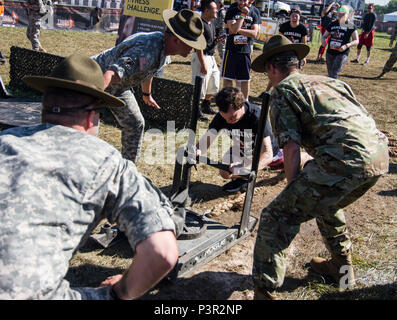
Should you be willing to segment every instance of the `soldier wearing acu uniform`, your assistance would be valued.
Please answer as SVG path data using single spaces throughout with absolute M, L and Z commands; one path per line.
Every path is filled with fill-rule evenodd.
M 203 33 L 203 22 L 197 13 L 187 9 L 183 9 L 179 12 L 172 10 L 164 10 L 162 15 L 168 29 L 164 32 L 138 33 L 129 37 L 114 47 L 106 50 L 92 57 L 101 67 L 104 73 L 105 88 L 110 92 L 125 101 L 127 107 L 112 111 L 122 127 L 122 153 L 124 157 L 135 162 L 138 160 L 144 131 L 144 119 L 131 88 L 141 84 L 144 104 L 160 109 L 156 102 L 151 95 L 152 77 L 165 66 L 167 56 L 174 55 L 188 56 L 192 48 L 202 50 L 207 46 Z
M 397 60 L 397 41 L 396 44 L 394 48 L 392 50 L 391 54 L 389 58 L 385 64 L 383 69 L 381 73 L 377 78 L 380 79 L 385 73 L 390 72 Z M 394 27 L 394 31 L 392 33 L 389 45 L 390 49 L 393 45 L 393 43 L 396 38 L 397 32 L 397 22 Z
M 255 285 L 255 298 L 271 299 L 276 297 L 272 292 L 283 284 L 286 270 L 286 250 L 299 231 L 301 223 L 315 218 L 326 246 L 333 257 L 329 260 L 316 257 L 311 260 L 311 266 L 316 272 L 332 276 L 335 281 L 340 282 L 342 276 L 348 271 L 347 276 L 349 282 L 340 285 L 352 285 L 354 281 L 351 251 L 351 241 L 348 235 L 343 208 L 357 200 L 376 183 L 380 176 L 388 170 L 389 157 L 386 136 L 376 128 L 375 122 L 363 106 L 358 102 L 349 86 L 345 83 L 339 80 L 323 76 L 300 74 L 297 67 L 298 61 L 306 56 L 310 49 L 306 44 L 293 44 L 283 36 L 275 35 L 264 45 L 263 52 L 253 63 L 252 67 L 255 72 L 266 73 L 274 88 L 271 95 L 270 112 L 272 127 L 284 154 L 284 168 L 288 182 L 287 186 L 271 204 L 262 211 L 254 253 L 253 277 Z M 301 146 L 314 158 L 305 164 L 304 168 L 299 171 Z M 340 273 L 342 266 L 346 266 L 344 274 Z
M 40 30 L 41 26 L 41 18 L 47 13 L 45 6 L 44 0 L 27 0 L 28 21 L 28 25 L 26 33 L 27 37 L 32 45 L 32 49 L 36 51 L 40 51 L 45 52 L 45 49 L 41 45 L 39 39 Z
M 0 299 L 133 299 L 142 295 L 164 277 L 176 263 L 178 256 L 172 205 L 163 194 L 138 172 L 134 163 L 123 158 L 114 147 L 96 137 L 99 120 L 99 111 L 105 107 L 122 108 L 125 103 L 104 91 L 103 74 L 98 64 L 88 57 L 75 54 L 67 58 L 55 68 L 50 77 L 25 76 L 24 81 L 36 89 L 44 92 L 42 115 L 42 124 L 9 129 L 0 133 L 0 215 L 2 222 L 0 226 Z M 136 254 L 130 266 L 124 273 L 111 277 L 103 281 L 100 288 L 72 288 L 64 278 L 68 271 L 70 259 L 104 217 L 111 223 L 117 223 L 128 239 L 131 246 Z

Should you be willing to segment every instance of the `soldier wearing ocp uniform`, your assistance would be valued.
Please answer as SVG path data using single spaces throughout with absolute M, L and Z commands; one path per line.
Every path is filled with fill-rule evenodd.
M 352 203 L 359 198 L 375 184 L 381 175 L 387 172 L 389 157 L 386 136 L 376 128 L 375 122 L 362 105 L 358 102 L 349 86 L 344 82 L 324 76 L 300 74 L 297 69 L 298 61 L 308 54 L 310 48 L 303 44 L 293 44 L 287 39 L 281 36 L 274 36 L 264 45 L 263 52 L 253 63 L 253 70 L 259 72 L 265 71 L 274 87 L 271 98 L 270 113 L 272 127 L 284 154 L 284 164 L 288 185 L 274 201 L 262 211 L 254 253 L 253 277 L 256 289 L 255 294 L 257 298 L 275 298 L 272 292 L 283 284 L 286 270 L 286 250 L 299 231 L 301 223 L 315 218 L 327 249 L 333 257 L 329 260 L 316 257 L 311 260 L 311 265 L 316 272 L 331 276 L 339 283 L 341 276 L 340 267 L 347 266 L 349 286 L 354 284 L 354 275 L 352 267 L 351 244 L 347 231 L 343 208 Z M 301 146 L 314 158 L 307 162 L 302 171 L 299 170 Z
M 376 78 L 381 78 L 384 74 L 391 71 L 393 67 L 397 60 L 397 41 L 392 51 L 390 56 L 386 62 L 382 71 L 382 73 Z M 397 33 L 397 23 L 395 23 L 394 30 L 392 33 L 390 40 L 389 47 L 391 47 L 393 46 L 393 42 L 395 41 Z

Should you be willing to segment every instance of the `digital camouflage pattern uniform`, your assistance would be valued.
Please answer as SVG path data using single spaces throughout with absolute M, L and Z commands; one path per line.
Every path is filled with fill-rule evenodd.
M 216 37 L 218 37 L 221 35 L 226 33 L 225 26 L 225 21 L 224 21 L 226 14 L 226 9 L 223 7 L 218 10 L 217 18 L 215 18 L 216 32 Z M 224 51 L 225 53 L 226 37 L 224 40 L 220 41 L 217 43 L 217 47 L 218 53 L 220 58 L 223 59 Z
M 106 50 L 99 54 L 92 57 L 100 66 L 104 73 L 108 70 L 113 70 L 120 77 L 121 81 L 108 87 L 107 91 L 121 99 L 126 103 L 126 108 L 111 109 L 114 115 L 117 119 L 122 127 L 122 154 L 125 158 L 136 162 L 139 156 L 144 132 L 144 119 L 133 93 L 132 87 L 137 86 L 151 77 L 164 67 L 166 59 L 165 52 L 165 41 L 163 32 L 152 32 L 150 33 L 137 33 L 130 36 L 116 46 Z
M 68 270 L 70 259 L 102 219 L 107 218 L 110 223 L 116 223 L 125 234 L 134 251 L 137 243 L 162 230 L 174 231 L 175 227 L 172 217 L 172 206 L 168 199 L 147 179 L 140 174 L 133 163 L 123 158 L 117 150 L 105 142 L 93 136 L 74 129 L 58 125 L 42 124 L 35 126 L 14 128 L 1 132 L 0 138 L 0 299 L 109 299 L 108 287 L 100 288 L 70 288 L 68 282 L 64 278 Z
M 360 197 L 375 184 L 379 177 L 388 170 L 388 142 L 386 136 L 376 129 L 375 122 L 365 109 L 356 99 L 350 87 L 342 81 L 322 76 L 295 74 L 289 76 L 279 83 L 272 92 L 270 110 L 272 127 L 281 147 L 291 140 L 303 147 L 314 159 L 308 162 L 303 169 L 268 207 L 263 208 L 254 253 L 253 277 L 256 286 L 268 290 L 280 287 L 284 280 L 286 269 L 286 250 L 299 231 L 301 223 L 315 218 L 327 249 L 332 253 L 339 255 L 348 253 L 351 247 L 351 241 L 347 234 L 345 218 L 343 208 Z
M 39 39 L 40 30 L 41 26 L 41 19 L 43 15 L 39 14 L 41 6 L 44 6 L 43 0 L 28 0 L 27 2 L 28 20 L 28 24 L 26 34 L 28 38 L 32 45 L 32 49 L 38 51 L 41 46 Z
M 397 60 L 397 40 L 396 43 L 393 49 L 389 58 L 384 66 L 382 73 L 384 73 L 383 74 L 391 71 L 393 67 Z M 395 41 L 397 33 L 397 22 L 394 27 L 394 31 L 392 33 L 390 41 L 391 45 Z

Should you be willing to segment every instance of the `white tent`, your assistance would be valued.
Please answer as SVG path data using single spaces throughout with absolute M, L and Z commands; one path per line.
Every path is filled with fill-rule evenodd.
M 384 17 L 383 22 L 397 22 L 397 11 L 387 14 L 384 14 Z

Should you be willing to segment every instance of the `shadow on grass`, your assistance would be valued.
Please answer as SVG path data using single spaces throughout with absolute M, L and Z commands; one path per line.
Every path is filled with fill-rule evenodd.
M 174 281 L 164 280 L 162 281 L 154 288 L 141 297 L 140 300 L 225 300 L 231 297 L 232 293 L 236 291 L 252 290 L 254 289 L 251 275 L 246 275 L 233 272 L 221 272 L 205 271 L 193 276 L 189 278 L 181 278 Z
M 328 292 L 323 294 L 318 300 L 397 300 L 397 282 L 393 282 L 395 283 L 382 285 L 377 285 L 366 288 L 357 289 L 349 290 L 342 292 Z

